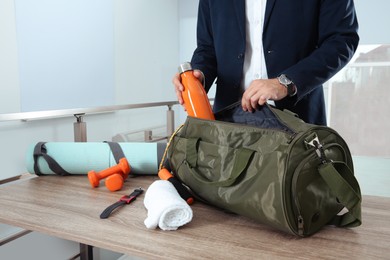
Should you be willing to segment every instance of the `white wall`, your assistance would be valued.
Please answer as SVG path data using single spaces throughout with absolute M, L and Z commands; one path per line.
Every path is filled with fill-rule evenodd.
M 196 29 L 198 6 L 199 0 L 194 0 L 190 1 L 179 1 L 179 13 L 180 25 L 179 36 L 180 46 L 179 50 L 180 56 L 180 62 L 190 61 L 193 53 L 196 47 Z
M 390 17 L 388 11 L 390 8 L 390 1 L 386 0 L 373 0 L 369 1 L 365 0 L 354 0 L 358 19 L 359 23 L 359 32 L 361 39 L 360 44 L 390 44 L 390 35 L 387 31 L 390 23 Z
M 175 100 L 175 96 L 171 82 L 172 75 L 176 71 L 179 54 L 179 47 L 178 34 L 179 30 L 178 11 L 178 0 L 156 0 L 152 1 L 138 0 L 115 0 L 115 55 L 116 91 L 116 103 L 119 104 Z
M 21 111 L 31 111 L 57 109 L 65 109 L 79 107 L 93 107 L 105 105 L 112 105 L 114 101 L 114 65 L 113 4 L 113 0 L 56 0 L 52 1 L 42 0 L 16 0 L 15 5 L 16 27 L 18 50 L 21 107 Z
M 16 31 L 14 7 L 14 0 L 1 0 L 0 3 L 0 71 L 0 113 L 5 113 L 18 112 L 20 108 L 20 96 L 19 81 L 17 52 Z
M 179 43 L 177 39 L 179 27 L 178 18 L 178 0 L 158 0 L 153 2 L 154 8 L 150 8 L 150 3 L 140 0 L 130 1 L 90 0 L 80 3 L 76 1 L 55 0 L 48 4 L 43 0 L 38 0 L 34 3 L 27 0 L 10 1 L 4 0 L 1 4 L 2 19 L 1 26 L 3 38 L 1 51 L 6 59 L 2 59 L 1 65 L 7 68 L 2 70 L 5 75 L 2 80 L 14 80 L 10 83 L 0 84 L 7 94 L 2 96 L 0 113 L 96 106 L 170 100 L 175 98 L 170 82 L 172 75 L 177 68 Z M 138 91 L 142 88 L 150 91 Z M 110 97 L 115 93 L 115 98 Z

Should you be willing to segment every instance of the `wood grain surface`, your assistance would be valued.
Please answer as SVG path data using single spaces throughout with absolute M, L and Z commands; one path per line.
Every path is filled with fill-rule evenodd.
M 147 259 L 293 259 L 390 259 L 390 198 L 370 196 L 363 196 L 363 223 L 360 227 L 348 229 L 331 227 L 326 227 L 311 237 L 301 238 L 282 233 L 241 216 L 227 213 L 197 201 L 192 207 L 194 215 L 192 222 L 174 231 L 150 230 L 146 228 L 143 222 L 148 213 L 143 204 L 143 194 L 131 204 L 127 205 L 116 211 L 107 219 L 100 219 L 99 215 L 106 207 L 119 200 L 121 196 L 130 194 L 135 188 L 141 187 L 146 190 L 156 177 L 148 176 L 129 178 L 120 192 L 109 192 L 103 184 L 93 190 L 85 176 L 45 176 L 32 178 L 0 186 L 0 222 L 93 246 Z

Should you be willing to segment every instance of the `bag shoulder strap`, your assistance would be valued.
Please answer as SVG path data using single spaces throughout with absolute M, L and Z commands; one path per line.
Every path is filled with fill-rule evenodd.
M 353 227 L 361 225 L 362 221 L 361 214 L 361 201 L 362 199 L 360 190 L 359 185 L 357 181 L 349 167 L 343 162 L 327 162 L 320 165 L 318 169 L 321 176 L 326 183 L 342 205 L 349 211 L 343 215 L 338 215 L 328 224 L 333 225 L 341 227 Z

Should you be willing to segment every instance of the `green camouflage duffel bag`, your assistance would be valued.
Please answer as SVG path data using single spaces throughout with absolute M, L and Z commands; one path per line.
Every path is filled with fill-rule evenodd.
M 353 174 L 353 164 L 350 152 L 346 143 L 338 133 L 329 127 L 307 124 L 288 111 L 282 111 L 267 105 L 260 108 L 253 113 L 244 112 L 237 103 L 215 115 L 216 121 L 188 117 L 183 127 L 174 134 L 167 149 L 167 158 L 171 169 L 175 176 L 191 189 L 195 196 L 215 206 L 250 218 L 285 232 L 301 236 L 308 236 L 318 231 L 325 225 L 334 225 L 342 227 L 353 227 L 361 225 L 361 195 L 359 185 Z

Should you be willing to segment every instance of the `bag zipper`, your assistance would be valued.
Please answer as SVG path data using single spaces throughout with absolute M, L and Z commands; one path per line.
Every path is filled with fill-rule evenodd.
M 268 105 L 271 112 L 278 120 L 281 124 L 287 128 L 292 133 L 288 133 L 293 137 L 298 133 L 293 129 L 291 128 L 287 125 L 285 123 L 273 110 L 269 105 Z
M 220 123 L 226 124 L 228 125 L 233 124 L 236 126 L 241 126 L 252 127 L 257 129 L 268 130 L 276 131 L 288 134 L 291 138 L 290 137 L 290 142 L 292 141 L 297 134 L 297 132 L 293 129 L 287 125 L 285 123 L 273 110 L 273 108 L 269 107 L 271 106 L 267 104 L 268 108 L 270 111 L 279 122 L 282 125 L 287 129 L 288 129 L 288 131 L 279 129 L 280 128 L 267 128 L 261 127 L 254 125 L 238 123 L 231 122 L 219 120 L 215 120 L 218 121 Z M 195 117 L 191 117 L 197 120 L 205 121 L 206 122 L 211 121 L 209 120 L 203 119 Z M 231 107 L 236 107 L 235 106 L 235 104 L 232 104 Z M 229 109 L 230 107 L 228 107 L 224 109 Z M 187 116 L 190 117 L 192 116 Z
M 209 122 L 215 122 L 215 121 L 219 123 L 228 125 L 241 126 L 250 127 L 254 129 L 267 130 L 275 131 L 287 134 L 288 135 L 291 137 L 290 140 L 294 139 L 296 132 L 292 130 L 292 129 L 288 127 L 275 115 L 275 116 L 279 121 L 282 124 L 288 129 L 291 131 L 287 131 L 276 128 L 267 128 L 261 127 L 254 125 L 238 123 L 230 122 L 226 121 L 222 121 L 218 120 L 212 121 L 204 119 L 197 118 L 195 117 L 190 117 L 195 120 L 211 123 Z

